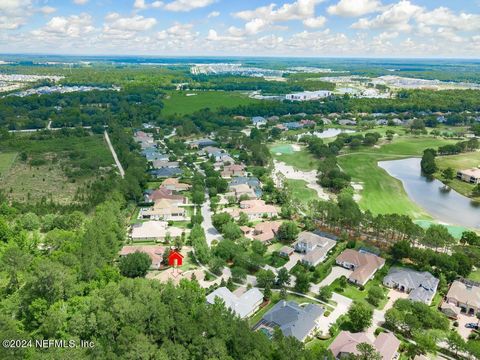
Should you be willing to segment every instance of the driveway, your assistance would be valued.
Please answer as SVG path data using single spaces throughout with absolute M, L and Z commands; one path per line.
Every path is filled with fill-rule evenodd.
M 385 312 L 391 308 L 392 308 L 396 300 L 401 299 L 407 299 L 409 295 L 409 294 L 394 289 L 390 289 L 387 295 L 388 300 L 382 311 Z
M 327 286 L 331 284 L 337 279 L 343 276 L 347 278 L 349 277 L 352 272 L 352 270 L 346 269 L 342 267 L 338 266 L 334 266 L 328 276 L 318 284 L 319 288 Z
M 329 316 L 324 318 L 319 325 L 319 329 L 324 335 L 328 334 L 330 328 L 337 320 L 340 316 L 346 314 L 352 302 L 352 300 L 344 296 L 334 292 L 331 299 L 337 303 L 334 310 L 329 314 Z
M 471 334 L 472 330 L 465 327 L 465 324 L 470 323 L 479 323 L 479 320 L 474 316 L 469 316 L 463 313 L 460 313 L 457 320 L 459 325 L 457 329 L 458 333 L 466 340 L 468 340 L 468 336 Z
M 289 261 L 282 267 L 284 267 L 289 271 L 296 265 L 298 261 L 302 259 L 304 255 L 294 252 L 290 257 Z

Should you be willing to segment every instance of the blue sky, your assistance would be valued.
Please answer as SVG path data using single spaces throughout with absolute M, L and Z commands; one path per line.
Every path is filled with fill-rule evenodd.
M 399 57 L 447 57 L 480 58 L 480 0 L 286 0 L 266 1 L 260 0 L 101 0 L 0 0 L 0 53 L 15 53 L 158 55 L 327 56 Z

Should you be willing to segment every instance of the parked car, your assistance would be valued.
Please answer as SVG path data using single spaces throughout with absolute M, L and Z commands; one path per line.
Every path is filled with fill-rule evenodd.
M 478 323 L 469 323 L 465 324 L 465 326 L 466 328 L 478 330 L 480 326 Z

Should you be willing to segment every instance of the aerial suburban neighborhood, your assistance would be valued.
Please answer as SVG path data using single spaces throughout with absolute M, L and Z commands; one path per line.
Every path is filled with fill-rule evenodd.
M 260 0 L 140 0 L 116 1 L 0 0 L 0 310 L 0 359 L 252 360 L 480 360 L 480 10 L 478 1 L 412 0 Z

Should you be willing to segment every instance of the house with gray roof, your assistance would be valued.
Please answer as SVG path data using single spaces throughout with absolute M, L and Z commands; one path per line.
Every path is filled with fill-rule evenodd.
M 275 328 L 279 328 L 285 336 L 291 336 L 303 342 L 317 330 L 319 323 L 324 312 L 325 309 L 315 304 L 309 304 L 303 307 L 293 301 L 289 301 L 281 300 L 269 311 L 265 314 L 258 324 L 255 326 L 255 330 L 262 331 L 271 337 Z
M 263 295 L 258 288 L 253 288 L 247 291 L 240 296 L 233 294 L 228 288 L 224 287 L 220 287 L 211 293 L 206 297 L 208 303 L 214 305 L 216 298 L 220 298 L 224 302 L 225 306 L 231 310 L 242 319 L 248 317 L 252 315 L 256 312 L 263 301 Z
M 383 280 L 383 284 L 388 287 L 396 289 L 402 292 L 405 292 L 409 294 L 409 300 L 422 302 L 426 304 L 430 304 L 437 290 L 439 279 L 435 278 L 430 272 L 421 272 L 406 268 L 392 267 Z
M 303 231 L 298 236 L 297 241 L 293 245 L 296 251 L 304 255 L 301 260 L 304 263 L 309 266 L 315 266 L 322 262 L 326 259 L 328 252 L 336 245 L 336 241 L 319 235 L 311 232 Z

